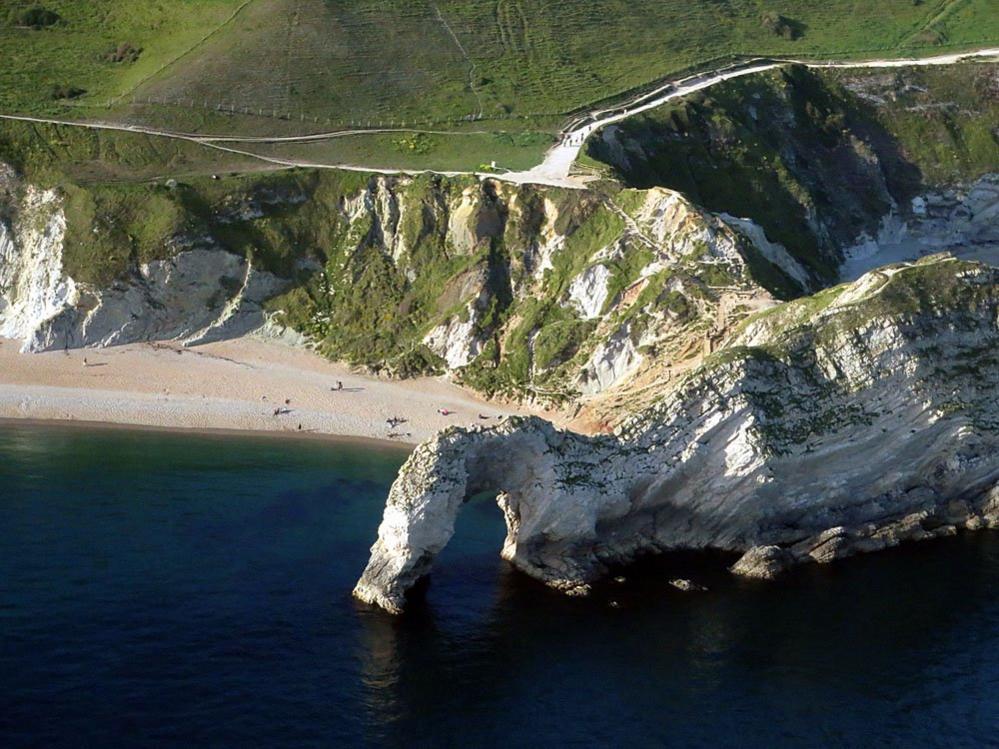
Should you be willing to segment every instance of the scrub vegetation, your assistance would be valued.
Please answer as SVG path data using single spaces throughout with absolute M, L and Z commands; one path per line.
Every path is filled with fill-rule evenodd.
M 999 88 L 996 84 L 997 64 L 968 63 L 955 66 L 856 72 L 848 70 L 817 71 L 794 66 L 730 81 L 620 123 L 605 137 L 590 140 L 589 156 L 614 166 L 618 178 L 640 189 L 659 185 L 678 190 L 710 210 L 751 218 L 764 228 L 769 238 L 784 245 L 807 267 L 828 281 L 834 281 L 841 249 L 863 232 L 875 235 L 881 220 L 895 205 L 906 211 L 912 197 L 929 187 L 969 182 L 995 169 L 999 159 Z

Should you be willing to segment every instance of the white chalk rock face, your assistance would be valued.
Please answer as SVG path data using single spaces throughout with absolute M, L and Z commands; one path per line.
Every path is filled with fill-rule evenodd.
M 590 358 L 583 367 L 576 383 L 582 393 L 588 395 L 608 390 L 626 379 L 638 370 L 644 359 L 638 351 L 632 338 L 630 326 L 626 325 L 620 328 L 604 342 L 598 344 Z
M 286 284 L 270 274 L 257 272 L 246 260 L 230 253 L 212 250 L 183 251 L 172 258 L 142 265 L 134 278 L 97 292 L 88 291 L 81 294 L 87 304 L 68 308 L 46 328 L 44 348 L 58 348 L 62 346 L 108 346 L 147 340 L 179 340 L 191 345 L 240 336 L 262 325 L 264 321 L 262 302 L 282 290 Z
M 474 307 L 467 311 L 466 319 L 461 319 L 456 317 L 437 327 L 427 334 L 423 340 L 430 350 L 442 357 L 450 370 L 466 366 L 481 351 L 482 341 L 477 337 L 475 327 L 475 311 Z
M 62 252 L 66 223 L 59 199 L 54 190 L 42 191 L 30 186 L 25 191 L 17 222 L 11 227 L 0 221 L 0 336 L 22 340 L 27 351 L 37 346 L 38 331 L 77 301 L 76 284 L 62 273 Z
M 609 291 L 608 286 L 611 274 L 606 265 L 598 264 L 592 266 L 575 278 L 571 284 L 568 291 L 570 299 L 583 318 L 589 320 L 597 318 L 601 313 L 607 300 Z
M 60 199 L 56 191 L 41 191 L 28 185 L 12 222 L 0 221 L 0 336 L 22 340 L 23 350 L 31 352 L 86 346 L 108 346 L 150 340 L 179 340 L 191 345 L 244 335 L 265 323 L 262 303 L 287 288 L 287 282 L 271 274 L 258 271 L 243 257 L 215 249 L 190 249 L 177 252 L 172 257 L 139 266 L 133 274 L 103 289 L 77 283 L 63 271 L 63 250 L 67 224 Z
M 962 259 L 981 260 L 995 264 L 999 259 L 999 174 L 987 174 L 965 188 L 929 193 L 911 198 L 911 216 L 893 213 L 883 218 L 876 236 L 860 235 L 854 244 L 843 250 L 844 260 L 841 270 L 841 280 L 850 281 L 877 267 L 895 262 L 915 260 L 942 251 L 950 251 Z
M 740 231 L 749 238 L 758 251 L 769 261 L 782 270 L 787 276 L 795 281 L 802 289 L 807 290 L 814 286 L 811 277 L 807 270 L 795 259 L 791 256 L 783 245 L 770 241 L 762 227 L 748 219 L 736 217 L 723 213 L 719 216 L 727 223 Z
M 999 337 L 999 270 L 948 259 L 937 259 L 876 274 L 834 294 L 786 305 L 764 313 L 735 345 L 713 357 L 670 396 L 630 419 L 614 436 L 591 437 L 560 431 L 538 418 L 513 418 L 494 428 L 449 429 L 413 452 L 393 486 L 369 563 L 355 589 L 356 597 L 396 613 L 404 608 L 407 590 L 431 569 L 434 559 L 454 533 L 454 520 L 466 498 L 483 491 L 496 492 L 508 526 L 502 556 L 524 572 L 560 590 L 578 593 L 612 566 L 654 551 L 713 548 L 745 554 L 732 571 L 767 580 L 793 564 L 830 561 L 850 555 L 955 533 L 957 528 L 999 527 Z

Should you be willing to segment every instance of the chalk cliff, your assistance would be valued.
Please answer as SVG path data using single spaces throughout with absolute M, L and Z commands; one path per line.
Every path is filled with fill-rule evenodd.
M 140 341 L 171 339 L 194 344 L 247 333 L 265 322 L 261 303 L 288 287 L 287 281 L 257 269 L 245 258 L 189 237 L 170 237 L 163 258 L 133 265 L 128 273 L 105 286 L 77 281 L 65 271 L 63 259 L 67 235 L 67 221 L 63 198 L 57 189 L 41 189 L 31 184 L 19 184 L 11 170 L 2 170 L 12 194 L 6 198 L 6 216 L 0 215 L 0 336 L 22 340 L 23 350 L 31 352 L 86 346 L 107 346 Z
M 669 368 L 698 362 L 706 340 L 732 327 L 752 310 L 773 304 L 785 286 L 808 287 L 813 278 L 785 249 L 767 242 L 755 225 L 710 214 L 671 190 L 626 191 L 612 185 L 591 192 L 504 184 L 489 180 L 435 177 L 399 178 L 298 173 L 148 186 L 61 185 L 42 187 L 3 169 L 4 196 L 0 204 L 0 335 L 20 339 L 27 351 L 169 339 L 194 344 L 245 333 L 267 322 L 296 331 L 326 356 L 392 375 L 446 373 L 481 392 L 569 406 L 609 391 L 627 391 L 634 382 L 670 378 Z
M 900 543 L 952 534 L 959 528 L 999 526 L 999 359 L 999 270 L 940 256 L 873 272 L 855 282 L 761 313 L 749 321 L 727 348 L 712 357 L 672 393 L 628 420 L 614 435 L 591 437 L 558 430 L 540 419 L 513 419 L 493 428 L 447 430 L 415 451 L 393 485 L 371 557 L 354 595 L 396 613 L 405 606 L 405 592 L 427 572 L 453 532 L 455 516 L 467 498 L 481 491 L 496 492 L 508 526 L 502 556 L 523 571 L 565 592 L 582 592 L 609 567 L 647 553 L 678 549 L 721 549 L 744 554 L 732 571 L 748 576 L 771 577 L 796 562 L 823 562 Z

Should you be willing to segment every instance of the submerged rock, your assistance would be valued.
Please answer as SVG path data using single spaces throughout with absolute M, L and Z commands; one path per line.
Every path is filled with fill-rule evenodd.
M 688 579 L 678 578 L 670 581 L 671 586 L 683 592 L 705 592 L 709 589 Z
M 711 548 L 745 553 L 732 571 L 768 580 L 795 563 L 824 563 L 853 554 L 955 533 L 957 529 L 999 526 L 999 359 L 999 270 L 936 257 L 914 265 L 896 266 L 755 317 L 737 338 L 665 398 L 628 420 L 615 436 L 588 436 L 562 431 L 538 418 L 512 418 L 493 428 L 449 429 L 415 450 L 393 485 L 370 559 L 354 595 L 394 613 L 403 610 L 406 591 L 425 574 L 454 531 L 455 517 L 468 497 L 487 491 L 496 493 L 508 527 L 501 555 L 517 568 L 559 590 L 576 593 L 617 565 L 654 551 Z

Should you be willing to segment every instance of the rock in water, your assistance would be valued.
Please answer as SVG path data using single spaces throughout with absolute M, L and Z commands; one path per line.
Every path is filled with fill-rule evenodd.
M 771 580 L 777 577 L 794 563 L 794 558 L 788 551 L 777 545 L 755 546 L 742 556 L 730 570 L 734 573 L 744 577 Z
M 467 498 L 483 491 L 496 492 L 508 526 L 502 556 L 522 571 L 562 591 L 578 592 L 608 569 L 642 553 L 711 548 L 748 553 L 733 567 L 736 573 L 769 579 L 793 563 L 831 561 L 851 554 L 954 533 L 957 528 L 999 527 L 999 361 L 999 270 L 937 257 L 916 264 L 890 267 L 842 287 L 768 311 L 751 320 L 735 342 L 711 358 L 670 395 L 628 420 L 614 436 L 587 436 L 561 431 L 539 418 L 512 418 L 492 428 L 448 429 L 415 450 L 393 485 L 370 559 L 354 595 L 396 613 L 403 608 L 406 591 L 425 574 L 454 531 L 455 517 Z
M 678 578 L 670 581 L 671 586 L 683 592 L 707 592 L 707 587 L 700 585 L 688 579 Z

